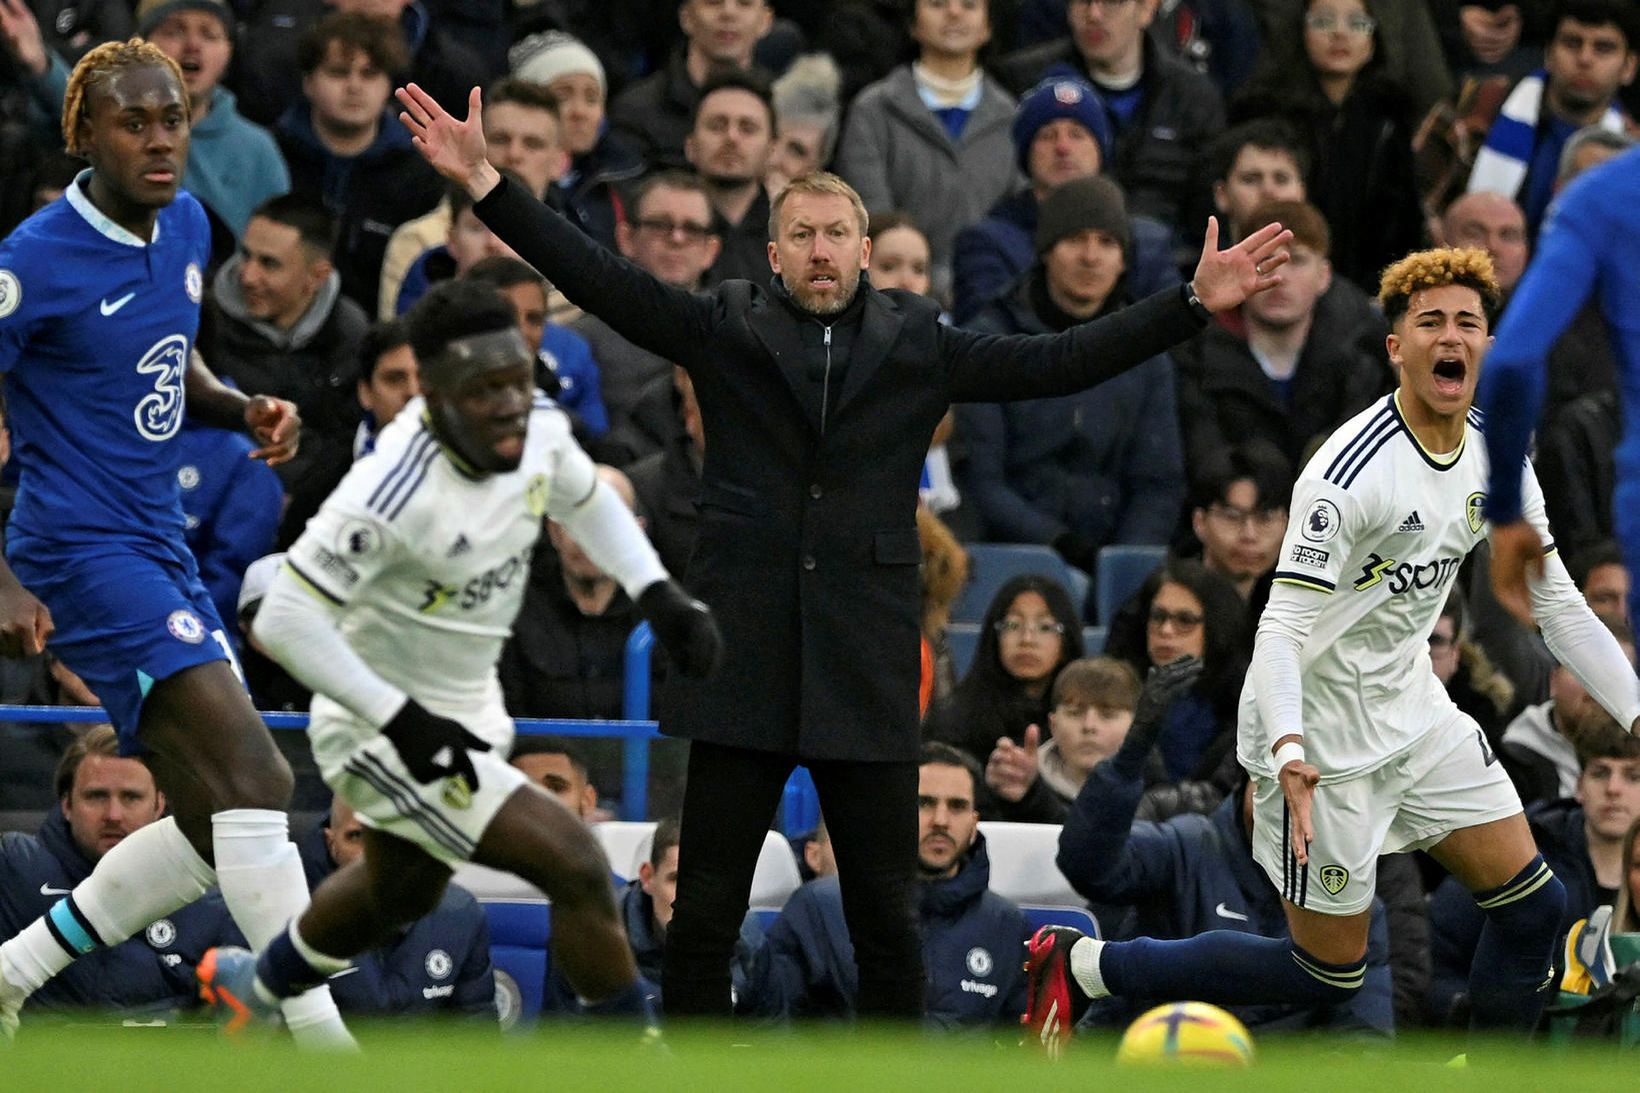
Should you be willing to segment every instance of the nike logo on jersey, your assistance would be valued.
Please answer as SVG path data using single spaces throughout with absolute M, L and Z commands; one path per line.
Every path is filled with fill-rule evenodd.
M 330 975 L 328 978 L 332 980 L 341 978 L 358 972 L 361 968 L 357 965 L 353 965 Z
M 45 896 L 62 895 L 70 895 L 73 889 L 64 889 L 52 887 L 46 884 L 42 884 L 39 890 L 41 895 Z
M 111 303 L 105 298 L 101 300 L 99 306 L 101 314 L 106 317 L 113 315 L 134 298 L 135 292 L 129 292 Z
M 1420 532 L 1426 530 L 1416 509 L 1401 522 L 1397 529 L 1399 533 Z
M 1221 901 L 1215 906 L 1214 911 L 1218 916 L 1228 919 L 1238 921 L 1245 922 L 1249 921 L 1249 916 L 1232 910 L 1228 909 L 1225 903 Z

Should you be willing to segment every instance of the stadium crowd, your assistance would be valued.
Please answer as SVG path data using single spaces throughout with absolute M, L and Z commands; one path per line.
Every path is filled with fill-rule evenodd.
M 240 433 L 190 424 L 179 481 L 190 546 L 222 619 L 238 619 L 245 676 L 258 709 L 305 711 L 310 695 L 250 641 L 250 625 L 278 562 L 323 500 L 420 388 L 403 314 L 438 281 L 467 278 L 499 289 L 538 360 L 537 374 L 674 574 L 686 574 L 699 527 L 705 434 L 688 373 L 575 307 L 505 244 L 414 150 L 392 89 L 413 80 L 456 114 L 479 85 L 491 160 L 510 180 L 667 285 L 696 291 L 733 277 L 767 281 L 769 203 L 788 179 L 829 168 L 857 189 L 871 213 L 870 283 L 933 297 L 953 324 L 993 334 L 1063 332 L 1184 280 L 1209 214 L 1228 245 L 1275 221 L 1294 232 L 1283 283 L 1220 315 L 1191 341 L 1080 395 L 960 406 L 934 433 L 922 489 L 924 745 L 919 766 L 919 873 L 929 1020 L 938 1025 L 1016 1025 L 1025 1001 L 1018 957 L 1028 918 L 989 887 L 1005 850 L 980 832 L 981 819 L 1062 825 L 1058 866 L 1108 936 L 1285 931 L 1277 895 L 1251 856 L 1252 792 L 1234 754 L 1236 708 L 1287 520 L 1293 477 L 1324 437 L 1394 387 L 1376 283 L 1383 265 L 1429 242 L 1488 251 L 1508 301 L 1557 189 L 1640 139 L 1640 10 L 1625 0 L 775 0 L 294 0 L 0 0 L 0 229 L 58 198 L 84 165 L 63 151 L 56 126 L 70 69 L 96 43 L 142 34 L 180 64 L 193 119 L 184 183 L 210 214 L 213 249 L 198 349 L 218 377 L 301 407 L 300 455 L 269 469 Z M 1432 669 L 1512 776 L 1543 852 L 1567 888 L 1566 929 L 1615 903 L 1618 931 L 1640 931 L 1640 747 L 1492 596 L 1483 558 L 1465 568 L 1428 643 Z M 0 940 L 21 930 L 122 838 L 163 814 L 166 802 L 142 762 L 118 757 L 112 732 L 0 723 L 0 821 L 0 885 Z M 1618 384 L 1603 301 L 1594 300 L 1554 348 L 1535 458 L 1557 544 L 1587 602 L 1635 658 L 1627 574 L 1612 539 Z M 1239 1013 L 1253 1029 L 1331 1027 L 1372 1035 L 1462 1022 L 1480 914 L 1458 883 L 1420 854 L 1382 861 L 1364 988 L 1348 1007 L 1251 1007 Z M 550 520 L 499 672 L 511 714 L 531 718 L 619 718 L 625 640 L 640 616 L 629 595 Z M 824 825 L 792 846 L 805 881 L 778 915 L 749 916 L 736 957 L 737 1010 L 759 1021 L 850 1014 L 859 987 Z M 333 988 L 344 1013 L 443 1011 L 492 1020 L 495 980 L 485 919 L 471 895 L 453 886 L 436 909 Z M 216 895 L 85 963 L 32 997 L 27 1014 L 97 1005 L 136 1014 L 191 1006 L 194 965 L 210 945 L 243 943 Z M 622 917 L 640 971 L 657 983 L 678 868 L 678 825 L 663 819 L 641 862 L 615 862 Z M 523 739 L 513 762 L 588 824 L 609 818 L 617 747 Z M 299 733 L 280 733 L 312 831 L 300 845 L 311 884 L 358 855 L 358 819 L 319 785 Z M 0 702 L 82 705 L 98 699 L 50 655 L 0 663 Z M 987 581 L 982 545 L 1034 544 L 1051 566 L 1002 582 L 966 618 L 955 615 L 967 573 Z M 1098 596 L 1111 547 L 1157 547 L 1157 564 L 1112 604 Z M 650 813 L 667 817 L 682 798 L 679 755 L 659 744 Z M 1145 1001 L 1127 998 L 1089 1018 L 1119 1025 Z M 573 991 L 548 982 L 547 1009 L 574 1010 Z

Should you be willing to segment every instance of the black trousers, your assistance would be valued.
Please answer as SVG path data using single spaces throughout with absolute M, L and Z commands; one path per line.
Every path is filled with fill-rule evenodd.
M 730 965 L 741 922 L 747 910 L 756 862 L 784 785 L 798 761 L 793 756 L 697 742 L 692 742 L 681 822 L 678 888 L 665 948 L 664 1003 L 667 1017 L 731 1017 Z M 916 906 L 918 768 L 915 762 L 861 762 L 823 761 L 806 763 L 813 776 L 838 867 L 845 916 L 859 974 L 858 1013 L 863 1017 L 918 1019 L 924 1012 L 925 984 Z

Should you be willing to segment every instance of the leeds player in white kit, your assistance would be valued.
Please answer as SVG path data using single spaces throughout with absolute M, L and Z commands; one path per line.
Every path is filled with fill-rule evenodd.
M 644 1013 L 647 1005 L 618 919 L 602 851 L 583 824 L 506 762 L 514 733 L 494 667 L 520 607 L 531 555 L 546 516 L 558 522 L 628 591 L 680 668 L 695 675 L 711 670 L 722 649 L 711 614 L 670 579 L 635 520 L 573 440 L 566 415 L 532 389 L 533 357 L 515 328 L 512 306 L 490 286 L 452 281 L 431 291 L 408 318 L 426 398 L 409 404 L 381 434 L 374 453 L 355 465 L 292 548 L 258 615 L 254 633 L 272 655 L 315 693 L 309 734 L 323 778 L 356 810 L 367 827 L 364 859 L 326 879 L 303 914 L 257 958 L 242 950 L 218 949 L 200 965 L 201 989 L 238 1023 L 348 966 L 349 960 L 436 906 L 454 863 L 470 860 L 515 873 L 545 891 L 554 901 L 554 952 L 579 995 L 592 1009 Z
M 1485 252 L 1444 249 L 1415 253 L 1385 271 L 1379 296 L 1393 329 L 1386 344 L 1401 376 L 1398 391 L 1339 428 L 1308 463 L 1295 486 L 1290 521 L 1241 702 L 1237 750 L 1256 787 L 1252 854 L 1282 893 L 1292 938 L 1275 939 L 1218 931 L 1171 943 L 1145 939 L 1105 944 L 1047 929 L 1031 941 L 1032 1023 L 1050 1043 L 1064 1035 L 1046 1017 L 1056 1000 L 1061 1022 L 1104 993 L 1236 1003 L 1344 1001 L 1362 983 L 1377 855 L 1424 848 L 1468 886 L 1487 915 L 1469 985 L 1474 1025 L 1481 1028 L 1533 1027 L 1544 1000 L 1565 891 L 1536 850 L 1517 795 L 1474 721 L 1458 710 L 1432 672 L 1426 644 L 1463 559 L 1488 533 L 1482 513 L 1489 470 L 1480 422 L 1471 405 L 1499 291 Z M 1542 578 L 1532 589 L 1534 611 L 1550 648 L 1621 723 L 1632 726 L 1640 713 L 1640 685 L 1616 641 L 1588 608 L 1551 546 Z M 1525 516 L 1552 545 L 1536 479 L 1525 467 Z

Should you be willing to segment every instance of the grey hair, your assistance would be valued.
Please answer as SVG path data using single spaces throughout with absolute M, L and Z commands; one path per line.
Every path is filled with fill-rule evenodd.
M 1609 130 L 1596 123 L 1579 129 L 1569 138 L 1564 146 L 1559 160 L 1556 181 L 1558 186 L 1565 186 L 1578 172 L 1576 165 L 1577 154 L 1583 148 L 1590 145 L 1606 147 L 1614 154 L 1622 153 L 1640 142 L 1625 133 Z
M 771 87 L 774 112 L 778 121 L 804 122 L 821 126 L 823 130 L 819 161 L 822 166 L 830 162 L 839 136 L 841 112 L 840 96 L 841 74 L 834 60 L 826 53 L 811 53 L 798 58 Z

